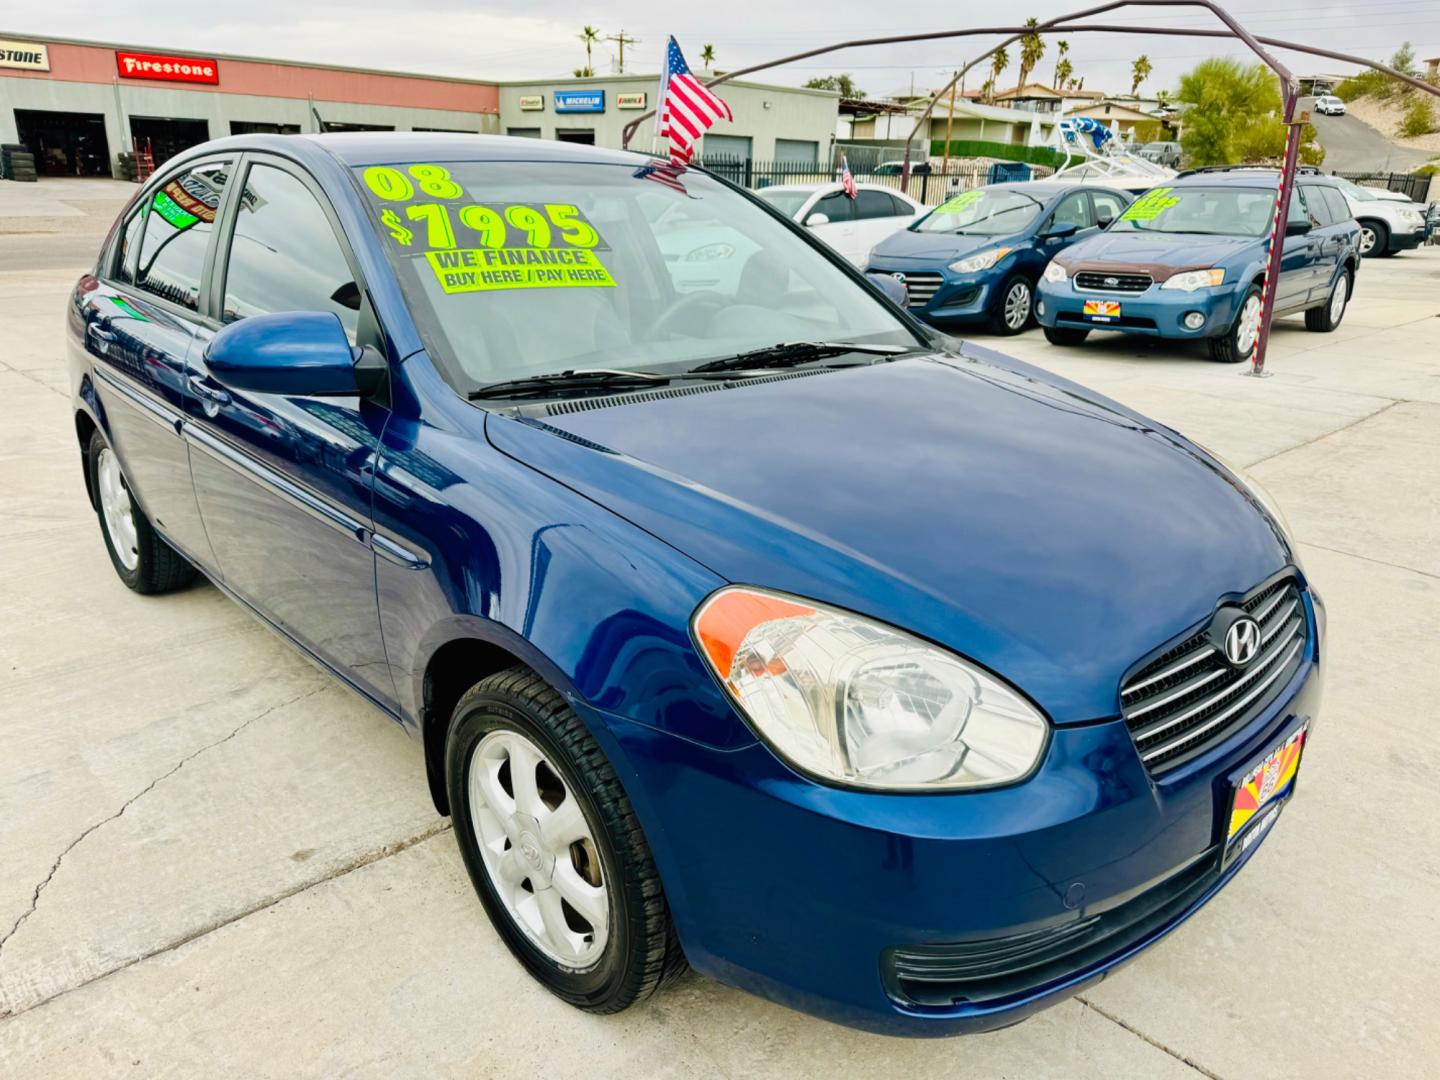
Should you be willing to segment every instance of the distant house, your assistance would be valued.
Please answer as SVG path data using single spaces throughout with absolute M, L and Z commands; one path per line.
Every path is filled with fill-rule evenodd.
M 1440 57 L 1435 57 L 1424 60 L 1426 67 L 1426 74 L 1427 78 L 1432 78 L 1440 77 Z
M 1000 105 L 985 105 L 957 94 L 952 113 L 949 95 L 940 98 L 929 118 L 922 125 L 916 145 L 928 145 L 931 140 L 978 140 L 1016 145 L 1048 141 L 1056 117 L 1035 114 Z M 843 140 L 889 142 L 906 141 L 930 99 L 930 94 L 912 96 L 907 93 L 902 100 L 888 102 L 870 101 L 841 101 L 838 137 Z
M 1067 110 L 1066 116 L 1092 118 L 1117 132 L 1123 138 L 1133 138 L 1137 126 L 1160 124 L 1163 131 L 1173 131 L 1174 123 L 1165 116 L 1145 111 L 1136 107 L 1137 103 L 1133 100 L 1102 99 L 1079 107 L 1073 107 Z
M 1076 102 L 1089 102 L 1102 100 L 1107 96 L 1100 91 L 1078 89 L 1062 90 L 1037 82 L 1028 82 L 1021 86 L 994 94 L 994 103 L 999 106 L 1030 112 L 1051 113 L 1059 111 L 1062 105 L 1068 103 L 1067 111 L 1072 111 Z

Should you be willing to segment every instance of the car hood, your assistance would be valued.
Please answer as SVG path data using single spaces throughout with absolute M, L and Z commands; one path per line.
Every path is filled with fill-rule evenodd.
M 1056 257 L 1056 261 L 1072 272 L 1086 268 L 1149 273 L 1157 282 L 1183 270 L 1212 267 L 1234 258 L 1249 248 L 1263 246 L 1265 238 L 1222 236 L 1185 235 L 1153 235 L 1127 231 L 1103 233 L 1078 242 Z
M 872 266 L 881 262 L 903 265 L 912 263 L 934 265 L 953 261 L 985 248 L 1001 245 L 1014 245 L 1016 236 L 982 236 L 947 233 L 926 233 L 903 229 L 880 241 L 871 253 Z
M 1241 485 L 1193 444 L 1111 401 L 1010 359 L 966 344 L 964 351 L 820 373 L 790 373 L 737 387 L 657 398 L 559 403 L 545 419 L 490 413 L 485 428 L 494 447 L 619 514 L 732 582 L 768 587 L 860 612 L 943 644 L 1011 680 L 1061 724 L 1117 715 L 1119 680 L 1135 661 L 1208 616 L 1221 595 L 1247 590 L 1291 561 L 1285 541 Z

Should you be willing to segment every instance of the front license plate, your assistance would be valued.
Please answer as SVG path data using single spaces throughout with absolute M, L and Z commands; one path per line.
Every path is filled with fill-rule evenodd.
M 1242 852 L 1262 836 L 1273 823 L 1282 803 L 1292 792 L 1308 728 L 1307 724 L 1301 727 L 1263 757 L 1243 776 L 1237 785 L 1232 799 L 1227 828 L 1226 863 Z
M 1120 317 L 1121 311 L 1120 302 L 1108 300 L 1085 300 L 1083 310 L 1084 316 L 1097 321 L 1107 321 Z

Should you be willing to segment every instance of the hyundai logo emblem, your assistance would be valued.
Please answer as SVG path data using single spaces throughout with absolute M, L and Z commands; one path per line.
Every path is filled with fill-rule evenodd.
M 893 272 L 890 276 L 902 284 L 906 282 L 906 277 L 904 273 L 898 272 Z
M 1119 278 L 1112 276 L 1108 276 L 1103 279 L 1103 284 L 1107 287 L 1115 287 L 1119 285 Z
M 1253 619 L 1247 616 L 1242 616 L 1234 621 L 1227 630 L 1224 641 L 1224 650 L 1227 660 L 1236 667 L 1243 667 L 1253 659 L 1259 650 L 1261 642 L 1261 632 L 1259 624 Z

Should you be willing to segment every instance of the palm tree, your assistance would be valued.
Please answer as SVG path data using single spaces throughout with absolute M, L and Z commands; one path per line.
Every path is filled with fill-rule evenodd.
M 1063 91 L 1068 85 L 1073 85 L 1073 66 L 1068 58 L 1063 58 L 1056 64 L 1054 87 Z
M 704 44 L 700 52 L 700 57 L 708 74 L 715 58 L 715 48 L 713 44 Z
M 1132 97 L 1137 95 L 1139 87 L 1143 81 L 1148 78 L 1153 69 L 1147 55 L 1142 54 L 1132 63 Z
M 1065 70 L 1068 72 L 1073 70 L 1067 57 L 1070 47 L 1068 42 L 1060 39 L 1057 43 L 1057 57 L 1055 73 L 1052 85 L 1056 88 L 1063 88 L 1065 79 L 1069 76 L 1061 74 L 1061 64 L 1065 65 Z
M 1030 74 L 1043 56 L 1046 46 L 1044 39 L 1038 33 L 1029 33 L 1022 37 L 1020 43 L 1020 67 L 1018 85 L 1024 86 Z M 1038 27 L 1038 18 L 1033 16 L 1026 20 L 1025 26 L 1031 28 Z
M 999 77 L 1008 66 L 1009 58 L 1007 50 L 1003 47 L 996 49 L 992 57 L 989 99 L 993 104 L 995 92 Z
M 593 75 L 592 45 L 601 39 L 600 31 L 586 24 L 578 36 L 586 48 L 587 61 L 583 70 L 586 75 Z

